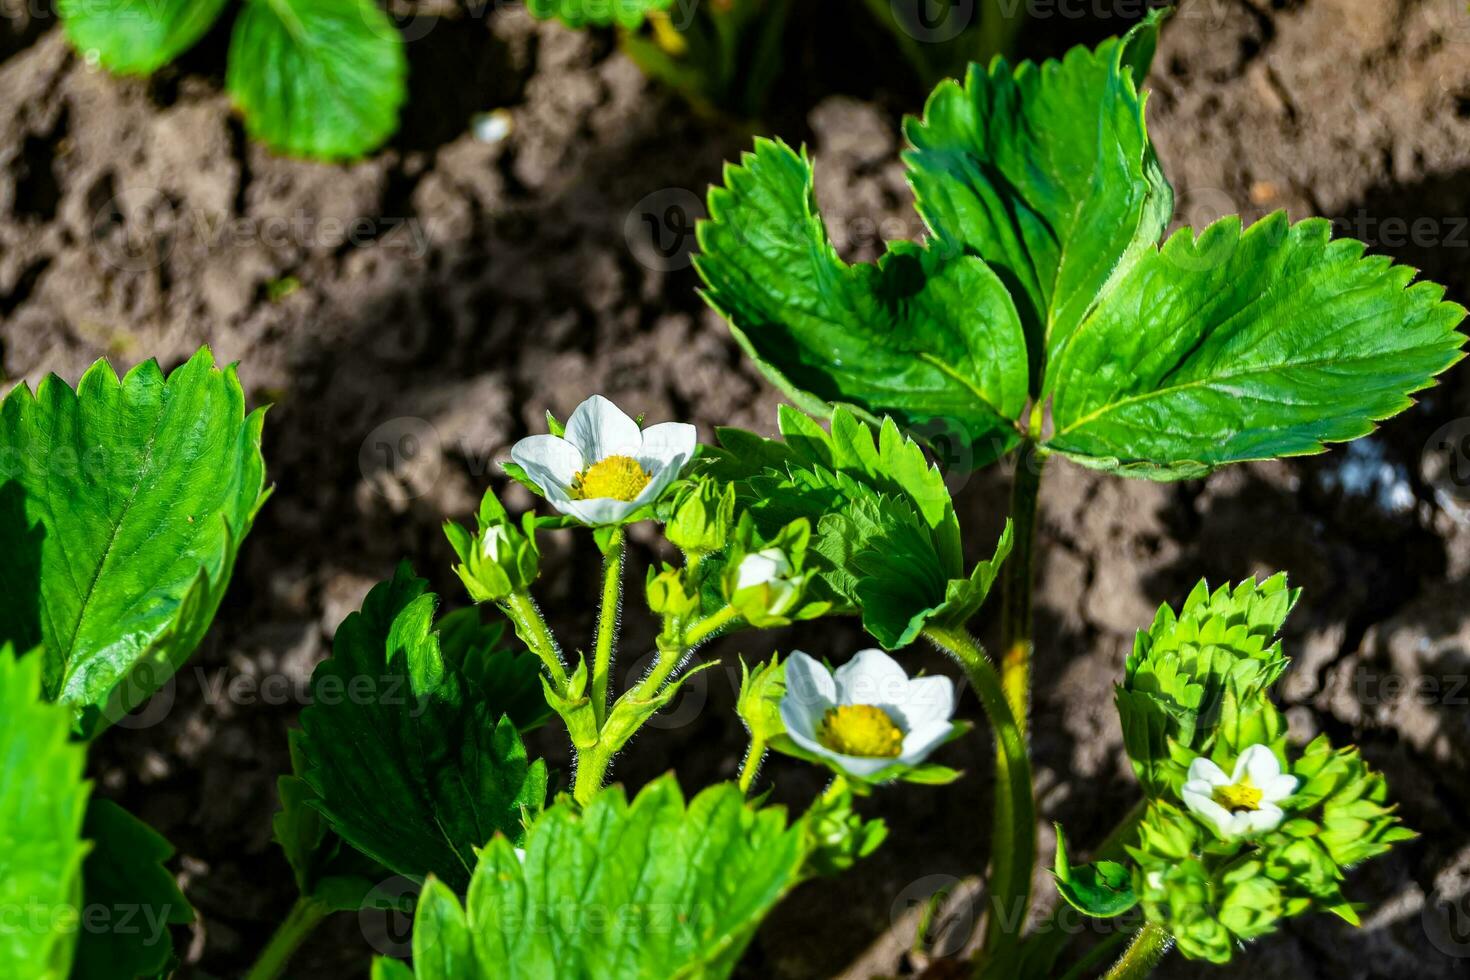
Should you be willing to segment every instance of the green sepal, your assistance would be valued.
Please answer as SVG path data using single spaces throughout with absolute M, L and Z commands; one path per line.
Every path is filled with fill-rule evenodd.
M 887 838 L 888 828 L 883 819 L 865 819 L 855 811 L 854 798 L 856 790 L 847 779 L 839 777 L 812 803 L 804 818 L 807 837 L 807 856 L 803 871 L 803 877 L 832 877 L 847 871 L 858 861 L 872 854 Z
M 1122 914 L 1138 904 L 1138 897 L 1133 890 L 1131 870 L 1121 863 L 1105 860 L 1078 866 L 1069 865 L 1064 832 L 1059 824 L 1054 824 L 1057 840 L 1053 874 L 1059 893 L 1066 902 L 1084 914 L 1096 918 L 1111 918 Z

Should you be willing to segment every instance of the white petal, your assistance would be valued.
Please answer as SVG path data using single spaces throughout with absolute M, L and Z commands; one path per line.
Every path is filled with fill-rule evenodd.
M 1280 825 L 1284 817 L 1284 812 L 1278 807 L 1270 803 L 1262 803 L 1257 810 L 1236 815 L 1245 817 L 1245 827 L 1242 833 L 1263 833 L 1273 830 Z
M 680 457 L 661 467 L 650 471 L 651 477 L 650 481 L 632 502 L 641 507 L 656 500 L 673 481 L 677 479 L 687 460 Z
M 1258 788 L 1263 788 L 1281 774 L 1281 765 L 1275 754 L 1267 745 L 1255 744 L 1245 749 L 1237 759 L 1232 782 L 1239 783 L 1248 779 L 1250 784 Z
M 859 652 L 850 660 L 836 670 L 834 677 L 837 687 L 837 701 L 841 704 L 860 704 L 877 705 L 902 703 L 909 679 L 903 668 L 883 651 L 876 649 L 866 649 Z
M 695 454 L 697 442 L 697 429 L 693 424 L 674 422 L 664 422 L 643 429 L 641 447 L 635 457 L 646 471 L 653 472 L 670 465 L 678 458 L 687 463 Z
M 636 458 L 642 444 L 642 436 L 636 422 L 609 400 L 600 395 L 593 395 L 580 404 L 569 418 L 565 428 L 565 438 L 579 450 L 589 465 L 612 455 L 623 455 Z
M 1202 756 L 1197 758 L 1191 763 L 1186 777 L 1188 781 L 1203 780 L 1213 786 L 1226 786 L 1232 783 L 1231 779 L 1216 763 Z
M 1257 785 L 1263 794 L 1263 800 L 1268 803 L 1275 803 L 1292 795 L 1297 789 L 1298 781 L 1296 777 L 1286 774 L 1275 777 L 1263 785 Z
M 560 501 L 551 499 L 552 504 L 560 511 L 590 526 L 595 526 L 619 523 L 638 508 L 635 503 L 608 498 L 590 498 L 586 499 Z
M 1214 801 L 1211 795 L 1199 793 L 1186 784 L 1181 794 L 1187 806 L 1190 810 L 1214 825 L 1223 836 L 1237 836 L 1238 832 L 1235 827 L 1234 815 L 1219 804 Z
M 514 444 L 511 450 L 511 459 L 524 470 L 529 478 L 544 491 L 549 493 L 553 487 L 560 491 L 563 498 L 568 497 L 568 489 L 576 475 L 585 465 L 582 455 L 577 448 L 562 438 L 545 434 L 527 437 Z
M 908 680 L 899 698 L 879 705 L 891 714 L 907 733 L 927 726 L 939 724 L 947 730 L 954 710 L 954 688 L 950 679 L 943 676 L 928 676 Z
M 947 739 L 952 729 L 950 723 L 930 722 L 911 730 L 905 735 L 899 757 L 893 762 L 901 762 L 907 765 L 916 765 L 922 761 Z
M 785 688 L 780 707 L 783 720 L 789 731 L 798 726 L 811 738 L 815 738 L 816 724 L 825 712 L 837 702 L 837 689 L 831 673 L 821 664 L 801 651 L 794 651 L 785 663 Z
M 777 549 L 771 548 L 744 556 L 738 568 L 736 590 L 770 583 L 790 573 L 792 568 L 784 553 Z

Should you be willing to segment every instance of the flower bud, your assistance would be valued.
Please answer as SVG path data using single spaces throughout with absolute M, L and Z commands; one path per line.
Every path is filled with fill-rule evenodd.
M 539 552 L 535 544 L 533 527 L 528 520 L 523 529 L 510 522 L 501 509 L 482 505 L 478 532 L 473 536 L 458 524 L 450 522 L 445 525 L 445 532 L 460 561 L 454 568 L 475 602 L 501 602 L 516 592 L 526 590 L 539 575 Z
M 734 522 L 735 494 L 734 485 L 727 485 L 722 492 L 714 481 L 704 480 L 684 490 L 677 500 L 665 530 L 666 539 L 687 554 L 704 555 L 725 549 Z
M 650 567 L 646 586 L 647 598 L 650 610 L 657 615 L 672 618 L 685 618 L 697 612 L 700 604 L 699 592 L 688 590 L 681 570 L 666 566 L 657 575 Z

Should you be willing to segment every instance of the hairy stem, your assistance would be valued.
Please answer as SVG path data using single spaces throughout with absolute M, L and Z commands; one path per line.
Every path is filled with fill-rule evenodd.
M 994 730 L 997 747 L 995 810 L 992 826 L 990 891 L 991 905 L 987 918 L 982 960 L 1004 954 L 1017 942 L 1030 902 L 1031 872 L 1036 853 L 1035 818 L 1031 770 L 1025 739 L 1004 692 L 999 675 L 981 647 L 965 630 L 928 627 L 923 632 L 931 641 L 955 658 L 964 667 Z
M 1146 923 L 1135 935 L 1127 949 L 1105 976 L 1105 980 L 1140 980 L 1149 976 L 1172 946 L 1172 937 L 1161 927 L 1153 923 Z
M 605 557 L 604 578 L 600 613 L 597 628 L 591 687 L 591 698 L 594 716 L 600 730 L 607 716 L 609 679 L 614 655 L 621 601 L 621 578 L 626 548 L 624 531 L 619 527 L 613 532 Z
M 758 772 L 766 750 L 766 740 L 757 736 L 752 736 L 748 750 L 741 767 L 738 780 L 739 787 L 743 795 L 748 797 L 752 783 Z
M 523 591 L 514 593 L 498 605 L 511 621 L 518 635 L 527 646 L 543 663 L 552 679 L 556 692 L 565 693 L 567 686 L 567 678 L 558 645 L 543 617 L 529 593 Z
M 329 908 L 317 900 L 301 896 L 296 901 L 246 976 L 246 980 L 275 980 L 282 975 L 289 960 L 303 942 L 328 914 Z
M 614 753 L 599 745 L 587 750 L 578 752 L 576 757 L 573 796 L 579 805 L 586 808 L 602 787 Z
M 1003 572 L 1001 678 L 1007 700 L 1023 734 L 1026 730 L 1029 710 L 1030 664 L 1033 647 L 1033 621 L 1034 551 L 1040 487 L 1044 458 L 1030 441 L 1023 443 L 1018 455 L 1012 486 L 1011 513 L 1014 529 L 1014 546 Z

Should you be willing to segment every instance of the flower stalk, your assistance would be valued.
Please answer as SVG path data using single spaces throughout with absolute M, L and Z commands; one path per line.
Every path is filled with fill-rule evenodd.
M 1010 514 L 1014 527 L 1014 547 L 1003 571 L 1001 681 L 1013 716 L 1024 734 L 1028 725 L 1030 686 L 1030 663 L 1034 647 L 1033 625 L 1034 555 L 1041 479 L 1045 458 L 1031 441 L 1025 441 L 1018 452 L 1012 486 Z
M 1127 949 L 1105 976 L 1105 980 L 1141 980 L 1152 973 L 1172 946 L 1173 940 L 1165 930 L 1151 921 L 1140 928 Z
M 609 678 L 615 654 L 618 624 L 621 605 L 621 579 L 626 550 L 625 532 L 619 527 L 612 531 L 606 551 L 600 613 L 597 628 L 591 688 L 593 710 L 599 729 L 606 719 L 608 708 L 608 694 Z
M 980 963 L 1004 953 L 1019 940 L 1019 928 L 1005 929 L 1007 923 L 1023 923 L 1030 902 L 1031 870 L 1036 854 L 1034 802 L 1031 769 L 1023 731 L 1014 717 L 999 674 L 979 644 L 965 630 L 928 626 L 923 633 L 928 639 L 959 662 L 974 687 L 993 728 L 997 742 L 995 806 L 992 824 L 990 893 L 992 906 L 987 922 Z

